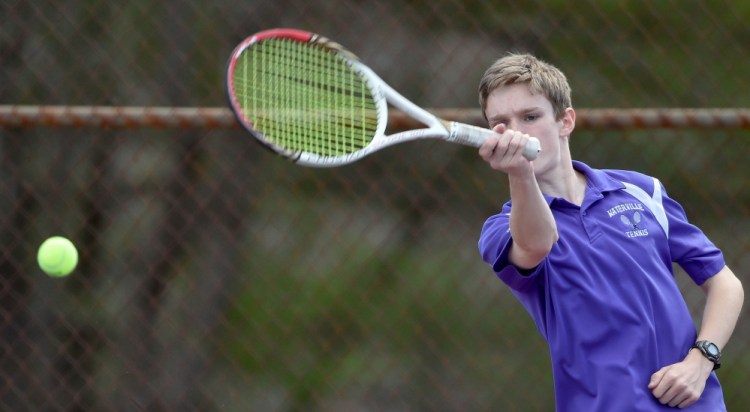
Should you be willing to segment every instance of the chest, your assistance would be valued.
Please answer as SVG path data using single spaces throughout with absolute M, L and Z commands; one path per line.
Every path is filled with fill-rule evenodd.
M 563 201 L 553 206 L 553 213 L 555 217 L 561 239 L 572 244 L 583 245 L 589 245 L 599 248 L 613 247 L 617 249 L 631 250 L 636 252 L 667 244 L 667 235 L 652 206 L 646 204 L 624 192 L 614 192 L 600 197 L 592 201 L 586 202 L 580 207 Z
M 632 292 L 632 284 L 641 284 L 644 280 L 657 278 L 665 280 L 671 279 L 671 263 L 669 245 L 666 233 L 651 208 L 626 193 L 610 193 L 580 207 L 567 203 L 553 205 L 553 213 L 557 224 L 559 239 L 550 254 L 549 260 L 556 273 L 550 281 L 565 289 L 569 287 L 578 290 L 584 285 L 606 285 L 610 287 L 628 289 Z

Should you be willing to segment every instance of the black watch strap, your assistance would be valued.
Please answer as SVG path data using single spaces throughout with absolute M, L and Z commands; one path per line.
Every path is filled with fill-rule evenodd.
M 701 340 L 696 342 L 692 347 L 697 349 L 709 360 L 714 363 L 713 370 L 719 369 L 721 365 L 721 352 L 716 344 L 712 342 L 705 340 Z

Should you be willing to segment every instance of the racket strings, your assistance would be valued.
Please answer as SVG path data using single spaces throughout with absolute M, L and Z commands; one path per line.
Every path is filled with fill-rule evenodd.
M 311 44 L 285 39 L 270 39 L 246 48 L 238 58 L 233 78 L 235 97 L 246 120 L 270 143 L 294 152 L 302 151 L 323 156 L 339 156 L 352 153 L 368 145 L 376 132 L 378 120 L 375 102 L 365 81 L 346 61 L 327 49 Z

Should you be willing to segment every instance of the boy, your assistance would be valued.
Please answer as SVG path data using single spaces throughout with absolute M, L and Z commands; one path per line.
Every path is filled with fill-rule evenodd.
M 725 263 L 721 251 L 696 227 L 689 223 L 681 206 L 668 196 L 659 180 L 631 171 L 593 169 L 572 159 L 568 144 L 576 119 L 567 79 L 557 68 L 530 55 L 512 53 L 496 61 L 484 74 L 479 87 L 480 103 L 490 128 L 502 136 L 488 139 L 479 150 L 480 155 L 492 168 L 508 175 L 511 200 L 485 222 L 479 240 L 480 254 L 529 312 L 550 347 L 557 411 L 659 411 L 677 407 L 698 411 L 725 411 L 722 389 L 714 371 L 720 364 L 720 350 L 727 344 L 735 326 L 745 297 L 741 283 Z M 673 277 L 672 262 L 678 263 L 707 296 L 700 334 L 696 330 L 687 306 Z M 540 139 L 542 152 L 532 163 L 520 155 L 529 135 Z

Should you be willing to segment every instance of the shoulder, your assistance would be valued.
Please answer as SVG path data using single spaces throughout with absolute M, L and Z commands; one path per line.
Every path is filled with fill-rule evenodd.
M 498 224 L 508 224 L 512 204 L 510 200 L 503 205 L 501 210 L 487 218 L 484 224 L 484 229 L 487 229 L 488 227 L 492 227 Z
M 649 192 L 653 192 L 657 181 L 654 177 L 636 171 L 620 169 L 601 169 L 593 168 L 579 161 L 573 161 L 574 168 L 585 175 L 591 185 L 597 188 L 603 192 L 610 192 L 625 188 L 628 185 L 633 185 L 639 187 L 643 190 Z
M 635 171 L 616 169 L 604 169 L 600 170 L 612 179 L 620 182 L 627 183 L 637 186 L 651 193 L 655 189 L 655 185 L 658 180 L 654 177 Z

